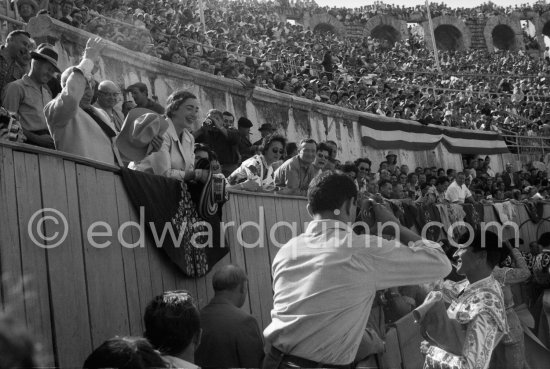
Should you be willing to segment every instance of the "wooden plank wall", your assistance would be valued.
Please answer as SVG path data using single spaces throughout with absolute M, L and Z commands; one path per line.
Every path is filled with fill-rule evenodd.
M 213 271 L 203 278 L 195 279 L 185 278 L 161 251 L 153 248 L 146 236 L 143 247 L 128 247 L 141 239 L 140 231 L 137 226 L 121 228 L 128 220 L 139 224 L 139 216 L 128 199 L 120 177 L 115 172 L 75 162 L 60 155 L 41 155 L 0 146 L 0 269 L 4 282 L 0 286 L 0 306 L 10 309 L 13 315 L 26 325 L 42 346 L 46 366 L 80 367 L 93 348 L 115 335 L 142 335 L 144 329 L 142 319 L 145 307 L 154 296 L 171 289 L 187 289 L 196 298 L 199 308 L 204 307 L 213 296 L 211 284 Z M 39 241 L 41 236 L 36 231 L 30 234 L 27 227 L 34 213 L 45 208 L 53 209 L 66 220 L 67 237 L 56 247 L 50 248 L 64 233 L 65 223 L 48 220 L 38 224 L 39 231 L 47 241 L 44 247 L 36 246 L 32 237 Z M 92 241 L 105 247 L 95 247 L 86 234 L 91 226 L 97 223 L 95 230 L 102 232 L 106 229 L 99 222 L 109 224 L 113 231 L 112 236 L 95 236 Z M 213 270 L 231 262 L 231 256 L 227 255 Z M 266 257 L 264 265 L 267 273 L 270 258 Z M 44 212 L 36 219 L 53 214 Z M 256 291 L 260 290 L 255 283 L 251 285 Z M 260 302 L 255 299 L 255 309 Z
M 47 366 L 80 367 L 92 349 L 114 335 L 141 335 L 143 331 L 142 318 L 146 304 L 156 295 L 170 289 L 186 289 L 196 297 L 199 308 L 204 307 L 213 296 L 211 271 L 205 278 L 186 279 L 160 250 L 155 249 L 144 234 L 143 247 L 129 247 L 139 242 L 142 236 L 138 226 L 129 226 L 128 221 L 139 223 L 139 215 L 130 203 L 120 178 L 114 169 L 99 165 L 91 165 L 57 153 L 41 154 L 28 149 L 0 145 L 0 269 L 5 281 L 0 287 L 0 304 L 13 310 L 13 315 L 26 324 L 43 347 Z M 235 192 L 223 209 L 226 245 L 230 245 L 230 253 L 214 267 L 214 271 L 229 263 L 237 264 L 245 269 L 249 277 L 248 298 L 244 308 L 256 318 L 263 329 L 269 324 L 272 301 L 271 264 L 280 246 L 304 230 L 310 218 L 306 210 L 306 200 L 302 198 Z M 29 220 L 39 209 L 53 209 L 64 217 L 68 231 L 62 242 L 55 248 L 38 247 L 34 242 L 28 228 Z M 64 234 L 64 223 L 47 220 L 37 225 L 50 247 Z M 521 236 L 527 243 L 550 229 L 549 221 L 536 225 L 529 221 L 521 227 Z M 94 237 L 94 241 L 105 247 L 94 246 L 86 233 L 95 224 L 95 231 L 105 231 L 104 225 L 111 225 L 114 234 Z M 527 219 L 524 208 L 519 209 L 519 218 Z M 546 206 L 544 216 L 550 216 L 550 206 Z M 493 213 L 486 211 L 486 219 L 493 219 Z M 38 239 L 38 232 L 31 233 Z

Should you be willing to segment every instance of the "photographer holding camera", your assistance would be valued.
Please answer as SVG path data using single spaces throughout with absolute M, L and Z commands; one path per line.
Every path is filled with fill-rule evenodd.
M 351 227 L 358 210 L 356 184 L 346 175 L 328 171 L 316 176 L 309 187 L 307 209 L 313 220 L 308 225 L 304 233 L 292 239 L 279 250 L 273 261 L 272 267 L 274 298 L 271 324 L 263 331 L 270 348 L 262 368 L 306 367 L 351 368 L 360 348 L 376 291 L 399 286 L 432 282 L 444 277 L 451 271 L 450 263 L 440 246 L 421 237 L 399 223 L 396 217 L 380 205 L 370 200 L 361 204 L 368 215 L 365 221 L 369 226 L 371 234 L 356 235 Z M 377 236 L 379 225 L 386 231 L 393 229 L 395 239 L 387 240 Z
M 202 127 L 193 133 L 196 143 L 201 143 L 205 144 L 216 153 L 222 167 L 222 173 L 227 177 L 239 166 L 239 159 L 237 146 L 240 140 L 240 136 L 237 130 L 233 129 L 228 129 L 224 127 L 223 113 L 216 109 L 210 109 L 206 118 L 202 125 Z

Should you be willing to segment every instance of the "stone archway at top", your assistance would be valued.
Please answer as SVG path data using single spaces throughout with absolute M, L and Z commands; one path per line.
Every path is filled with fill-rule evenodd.
M 363 36 L 366 37 L 370 36 L 374 38 L 385 40 L 391 43 L 395 43 L 397 41 L 408 39 L 408 30 L 406 21 L 389 16 L 379 15 L 368 20 L 363 31 Z
M 542 29 L 541 32 L 543 36 L 545 36 L 550 37 L 550 12 L 548 12 L 549 16 L 549 19 L 542 25 Z
M 488 19 L 484 29 L 484 35 L 486 44 L 489 52 L 494 52 L 496 48 L 500 50 L 525 50 L 525 45 L 523 39 L 523 35 L 519 18 L 512 16 L 513 17 L 499 16 L 493 16 Z
M 541 14 L 537 16 L 532 17 L 531 20 L 535 26 L 537 40 L 541 51 L 545 49 L 546 46 L 545 41 L 545 37 L 550 37 L 550 11 Z
M 443 50 L 468 50 L 471 46 L 471 31 L 461 19 L 453 16 L 441 16 L 435 18 L 432 20 L 437 48 Z M 433 50 L 433 45 L 431 33 L 429 27 L 429 22 L 426 21 L 421 24 L 424 29 L 425 41 L 428 48 Z
M 333 16 L 329 14 L 317 14 L 312 16 L 309 20 L 309 25 L 310 29 L 314 32 L 324 32 L 329 31 L 334 33 L 340 36 L 346 36 L 346 31 L 345 26 L 337 19 Z

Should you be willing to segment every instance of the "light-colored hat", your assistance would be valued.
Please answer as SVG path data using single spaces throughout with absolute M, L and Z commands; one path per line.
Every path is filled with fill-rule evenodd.
M 139 161 L 143 159 L 149 154 L 148 149 L 151 142 L 155 136 L 164 134 L 168 128 L 169 124 L 165 117 L 158 114 L 148 109 L 140 108 L 135 108 L 129 112 L 122 126 L 121 132 L 116 139 L 116 144 L 121 154 L 131 161 Z
M 386 156 L 387 157 L 393 156 L 397 157 L 398 156 L 394 153 L 396 152 L 391 151 L 390 150 Z

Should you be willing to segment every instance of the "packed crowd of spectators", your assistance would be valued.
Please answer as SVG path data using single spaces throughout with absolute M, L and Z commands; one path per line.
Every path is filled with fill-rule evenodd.
M 422 21 L 427 20 L 427 15 L 426 8 L 424 4 L 413 6 L 386 4 L 382 1 L 377 1 L 372 4 L 358 8 L 320 7 L 313 8 L 315 12 L 327 12 L 343 22 L 358 23 L 365 23 L 371 18 L 378 15 L 388 15 L 403 20 L 407 20 Z M 493 2 L 489 1 L 478 6 L 469 8 L 459 7 L 452 7 L 447 4 L 435 2 L 431 3 L 431 17 L 436 17 L 445 15 L 458 17 L 464 21 L 475 19 L 485 19 L 492 16 L 505 15 L 509 15 L 515 12 L 526 15 L 530 12 L 541 14 L 546 11 L 550 10 L 550 6 L 541 1 L 533 4 L 518 4 L 514 6 L 503 7 Z
M 197 2 L 159 1 L 148 2 L 131 0 L 105 2 L 76 0 L 63 0 L 50 2 L 49 14 L 71 25 L 84 29 L 131 49 L 212 74 L 245 81 L 253 85 L 277 90 L 316 101 L 380 115 L 468 129 L 477 129 L 534 135 L 549 134 L 547 105 L 550 82 L 546 76 L 550 66 L 523 52 L 500 51 L 492 53 L 482 50 L 440 52 L 442 74 L 438 73 L 432 55 L 420 35 L 411 33 L 409 39 L 391 43 L 369 37 L 363 40 L 347 40 L 329 33 L 315 34 L 301 25 L 282 22 L 278 14 L 285 8 L 294 8 L 303 11 L 328 11 L 340 19 L 348 19 L 354 12 L 363 11 L 361 17 L 369 17 L 382 13 L 398 16 L 409 14 L 413 9 L 379 3 L 356 9 L 319 7 L 313 2 L 250 2 L 217 0 L 206 2 L 204 11 L 206 35 L 202 30 Z M 432 4 L 433 16 L 449 14 L 470 16 L 504 14 L 514 11 L 543 13 L 549 7 L 543 4 L 525 5 L 506 8 L 490 3 L 471 9 L 452 9 L 442 4 Z M 21 7 L 32 0 L 19 1 Z

